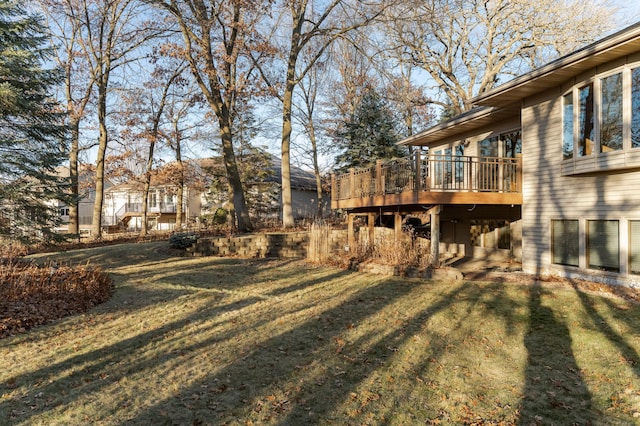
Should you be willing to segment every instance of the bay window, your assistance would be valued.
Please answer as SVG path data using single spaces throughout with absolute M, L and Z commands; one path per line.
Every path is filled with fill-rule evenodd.
M 577 85 L 561 97 L 562 107 L 561 136 L 562 146 L 562 173 L 566 175 L 589 173 L 600 170 L 628 169 L 640 167 L 640 65 L 634 68 L 626 66 L 619 69 L 595 76 L 589 80 Z

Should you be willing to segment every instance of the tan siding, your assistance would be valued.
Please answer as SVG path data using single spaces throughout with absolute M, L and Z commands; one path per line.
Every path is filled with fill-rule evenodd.
M 603 173 L 575 176 L 562 176 L 561 169 L 562 154 L 561 149 L 561 90 L 548 91 L 545 99 L 540 97 L 534 102 L 527 102 L 522 112 L 523 134 L 523 268 L 529 272 L 548 272 L 550 268 L 550 220 L 559 218 L 574 219 L 592 219 L 601 218 L 620 219 L 640 217 L 640 171 L 631 171 L 615 173 Z
M 488 137 L 498 135 L 510 131 L 520 129 L 520 124 L 519 117 L 516 116 L 512 119 L 496 123 L 494 125 L 485 127 L 468 134 L 459 136 L 454 139 L 446 139 L 442 143 L 431 145 L 430 150 L 432 152 L 445 148 L 459 145 L 462 140 L 466 140 L 465 149 L 465 155 L 470 156 L 479 156 L 478 143 Z

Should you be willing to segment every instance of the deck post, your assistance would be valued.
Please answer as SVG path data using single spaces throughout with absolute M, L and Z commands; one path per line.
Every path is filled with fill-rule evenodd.
M 394 215 L 394 231 L 395 241 L 398 242 L 400 241 L 402 232 L 402 216 L 401 214 L 396 212 Z
M 375 179 L 375 194 L 377 195 L 381 195 L 385 193 L 385 190 L 384 185 L 385 187 L 384 177 L 382 171 L 383 161 L 381 160 L 376 160 Z
M 372 248 L 374 247 L 375 237 L 375 213 L 369 213 L 368 216 L 368 229 L 369 247 Z
M 348 228 L 347 242 L 349 249 L 349 251 L 353 251 L 355 248 L 354 222 L 355 215 L 351 213 L 348 213 L 347 218 L 347 230 Z
M 331 173 L 331 201 L 337 201 L 339 197 L 338 193 L 337 182 L 336 176 L 335 173 Z
M 430 218 L 430 228 L 432 264 L 432 266 L 436 267 L 440 266 L 439 240 L 440 232 L 440 216 L 441 206 L 437 205 L 429 210 Z
M 416 150 L 414 154 L 415 156 L 415 168 L 414 175 L 415 173 L 414 180 L 414 189 L 416 193 L 420 192 L 422 187 L 421 174 L 421 152 L 420 150 Z
M 356 192 L 355 181 L 355 168 L 351 168 L 349 169 L 350 179 L 350 192 L 347 198 L 354 198 L 358 196 Z

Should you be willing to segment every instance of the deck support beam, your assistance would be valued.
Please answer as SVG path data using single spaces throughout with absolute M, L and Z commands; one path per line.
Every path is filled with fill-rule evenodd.
M 368 216 L 368 241 L 369 247 L 373 248 L 375 241 L 375 217 L 376 217 L 375 213 L 369 213 Z
M 395 240 L 396 242 L 400 241 L 402 232 L 402 215 L 399 213 L 394 213 L 394 234 Z
M 352 251 L 355 249 L 355 245 L 354 224 L 355 214 L 351 213 L 347 213 L 347 226 L 348 244 L 349 250 Z
M 430 230 L 431 244 L 432 266 L 436 267 L 440 266 L 439 240 L 440 234 L 440 217 L 441 207 L 442 206 L 438 205 L 428 210 L 428 214 L 430 215 Z

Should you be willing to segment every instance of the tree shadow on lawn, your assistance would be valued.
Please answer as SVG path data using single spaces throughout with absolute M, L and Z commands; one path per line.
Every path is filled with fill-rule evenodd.
M 594 302 L 588 294 L 580 290 L 580 287 L 574 282 L 570 282 L 578 295 L 584 309 L 591 321 L 594 327 L 598 330 L 614 345 L 618 348 L 621 356 L 630 367 L 637 377 L 640 377 L 640 356 L 635 348 L 629 344 L 627 340 L 612 327 L 598 311 Z M 640 329 L 640 316 L 629 315 L 629 311 L 623 310 L 611 300 L 606 299 L 602 299 L 611 311 L 613 316 L 621 321 L 629 324 L 630 331 L 637 333 Z
M 121 364 L 132 354 L 152 346 L 165 344 L 178 332 L 184 333 L 184 328 L 195 322 L 239 310 L 258 302 L 259 298 L 249 298 L 242 300 L 236 300 L 201 311 L 194 312 L 191 316 L 165 324 L 158 328 L 120 340 L 113 344 L 62 361 L 33 372 L 8 378 L 0 388 L 0 394 L 8 393 L 12 389 L 23 385 L 29 390 L 20 396 L 30 407 L 25 407 L 8 400 L 0 401 L 0 416 L 10 420 L 18 412 L 18 421 L 26 421 L 39 412 L 50 410 L 73 401 L 89 393 L 98 392 L 103 388 L 127 377 L 134 372 L 143 371 L 174 356 L 173 352 L 164 353 L 161 357 L 131 362 L 125 366 Z M 48 400 L 38 399 L 38 395 L 47 395 Z M 59 377 L 55 381 L 51 377 Z M 103 381 L 102 377 L 110 377 Z
M 0 388 L 0 395 L 7 394 L 13 389 L 21 386 L 28 389 L 20 398 L 32 407 L 25 408 L 22 403 L 7 399 L 0 402 L 0 417 L 10 418 L 10 413 L 18 413 L 21 421 L 29 418 L 39 412 L 51 410 L 91 393 L 98 393 L 105 387 L 125 378 L 133 372 L 149 370 L 155 366 L 176 358 L 176 351 L 165 352 L 157 359 L 137 361 L 134 354 L 147 348 L 159 345 L 170 346 L 172 340 L 188 340 L 197 341 L 200 334 L 210 335 L 210 329 L 222 326 L 226 314 L 240 315 L 244 308 L 265 300 L 261 295 L 242 291 L 243 286 L 240 279 L 225 283 L 235 290 L 231 295 L 222 287 L 206 282 L 206 277 L 214 271 L 218 273 L 225 269 L 234 270 L 236 276 L 240 275 L 250 282 L 258 270 L 255 265 L 247 267 L 246 262 L 239 260 L 212 259 L 205 268 L 211 267 L 213 271 L 200 272 L 194 268 L 176 273 L 175 268 L 167 267 L 139 274 L 115 274 L 116 280 L 120 282 L 113 299 L 86 314 L 71 318 L 68 326 L 47 331 L 46 327 L 18 339 L 15 343 L 29 342 L 35 345 L 48 343 L 64 333 L 73 333 L 76 327 L 83 327 L 82 322 L 89 322 L 84 327 L 91 327 L 104 320 L 106 324 L 116 319 L 174 299 L 183 298 L 188 302 L 197 299 L 202 305 L 202 299 L 211 299 L 211 304 L 195 311 L 185 318 L 168 322 L 157 328 L 120 340 L 103 348 L 69 358 L 33 372 L 7 378 Z M 232 340 L 235 334 L 251 331 L 238 326 L 229 325 L 230 332 L 218 335 L 202 344 L 184 347 L 179 353 L 212 345 L 219 341 Z M 306 286 L 318 285 L 324 281 L 332 282 L 339 277 L 349 275 L 349 271 L 333 271 L 311 281 L 306 282 Z M 204 278 L 205 284 L 198 288 L 175 284 L 184 282 L 188 275 L 199 275 L 193 280 L 201 285 Z M 209 321 L 216 318 L 213 324 L 186 333 L 184 328 Z M 161 274 L 165 283 L 159 290 L 157 283 L 138 282 L 150 279 Z M 120 364 L 124 359 L 131 359 L 125 369 Z M 38 399 L 38 395 L 48 395 L 48 400 Z M 252 323 L 251 327 L 259 327 L 261 323 Z M 141 324 L 128 324 L 130 329 Z M 278 312 L 272 312 L 277 319 Z M 100 377 L 110 377 L 101 381 Z M 63 376 L 52 380 L 55 376 Z
M 316 317 L 311 318 L 289 331 L 273 336 L 225 367 L 138 414 L 130 420 L 130 424 L 145 424 L 151 419 L 160 424 L 224 424 L 248 421 L 248 416 L 256 417 L 257 422 L 285 424 L 310 424 L 331 420 L 338 405 L 352 397 L 358 385 L 378 369 L 389 363 L 395 351 L 434 315 L 455 303 L 455 296 L 470 288 L 468 284 L 458 286 L 399 326 L 391 328 L 387 335 L 367 334 L 352 342 L 346 342 L 340 336 L 366 319 L 376 315 L 410 292 L 415 287 L 385 280 L 356 292 L 346 301 Z M 394 285 L 398 291 L 389 297 L 388 285 Z
M 590 424 L 595 420 L 592 408 L 592 397 L 578 366 L 572 347 L 572 340 L 567 325 L 558 319 L 552 310 L 542 304 L 542 297 L 546 291 L 537 283 L 529 289 L 529 311 L 530 315 L 529 328 L 526 333 L 524 341 L 528 354 L 523 395 L 520 407 L 519 425 L 543 424 Z

